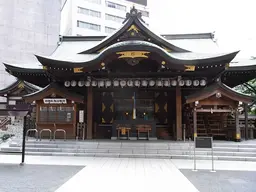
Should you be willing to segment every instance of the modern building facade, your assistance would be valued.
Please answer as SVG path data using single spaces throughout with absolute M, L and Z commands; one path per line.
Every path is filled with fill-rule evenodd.
M 126 16 L 126 14 L 135 3 L 136 8 L 140 10 L 146 23 L 149 24 L 149 10 L 146 5 L 148 1 L 137 1 L 115 0 L 64 0 L 62 3 L 61 18 L 62 16 L 61 31 L 61 35 L 78 36 L 95 36 L 108 35 L 119 29 Z
M 212 34 L 199 34 L 169 35 L 159 36 L 149 29 L 142 18 L 142 13 L 133 7 L 127 14 L 121 28 L 114 33 L 106 37 L 98 36 L 62 36 L 58 47 L 51 56 L 36 55 L 38 62 L 33 65 L 41 67 L 17 67 L 10 63 L 5 63 L 6 70 L 11 74 L 21 80 L 42 88 L 37 91 L 22 96 L 26 103 L 35 104 L 34 111 L 37 131 L 53 131 L 60 130 L 66 132 L 68 138 L 107 139 L 170 139 L 181 140 L 183 136 L 189 137 L 204 136 L 237 140 L 241 140 L 241 135 L 247 135 L 249 131 L 247 111 L 247 104 L 252 103 L 255 98 L 236 92 L 231 88 L 255 78 L 256 74 L 256 65 L 233 66 L 232 61 L 238 52 L 221 53 L 214 51 L 203 53 L 199 52 L 198 46 L 212 40 Z M 245 110 L 245 123 L 242 127 L 239 122 L 239 109 L 242 105 Z M 192 51 L 193 45 L 196 45 L 197 51 Z M 8 95 L 5 90 L 0 93 Z M 210 46 L 206 49 L 214 48 Z
M 5 72 L 5 66 L 1 63 L 6 62 L 24 64 L 31 64 L 33 66 L 36 60 L 34 56 L 35 53 L 48 55 L 52 53 L 56 47 L 58 42 L 60 27 L 60 0 L 49 1 L 41 0 L 27 1 L 29 0 L 9 0 L 7 1 L 1 1 L 0 6 L 0 19 L 1 17 L 0 26 L 0 71 L 0 87 L 4 88 L 15 81 L 14 77 Z

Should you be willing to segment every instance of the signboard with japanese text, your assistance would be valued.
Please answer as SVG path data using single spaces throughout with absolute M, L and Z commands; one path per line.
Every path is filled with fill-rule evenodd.
M 47 98 L 43 99 L 44 104 L 67 104 L 67 100 L 62 98 Z

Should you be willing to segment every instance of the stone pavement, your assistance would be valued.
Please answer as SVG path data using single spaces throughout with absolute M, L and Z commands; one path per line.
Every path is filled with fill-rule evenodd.
M 59 187 L 70 179 L 74 175 L 80 170 L 85 166 L 71 166 L 37 165 L 30 165 L 20 166 L 16 164 L 0 164 L 0 192 L 53 192 Z
M 197 172 L 194 172 L 190 170 L 181 170 L 181 171 L 195 186 L 201 192 L 255 192 L 256 190 L 256 171 L 218 171 L 214 173 L 205 170 L 201 170 Z
M 162 159 L 157 160 L 155 159 L 113 159 L 109 158 L 107 159 L 102 159 L 96 163 L 86 167 L 76 175 L 58 189 L 56 192 L 69 192 L 73 190 L 77 192 L 92 191 L 99 192 L 106 191 L 119 192 L 120 190 L 124 192 L 137 191 L 153 192 L 158 191 L 164 191 L 169 190 L 177 192 L 183 192 L 185 191 L 194 192 L 198 191 L 181 173 L 174 165 L 171 161 Z M 84 183 L 83 187 L 80 183 Z
M 87 165 L 73 177 L 59 188 L 55 192 L 77 191 L 75 192 L 84 191 L 91 191 L 96 192 L 109 191 L 116 192 L 121 190 L 124 192 L 133 190 L 140 191 L 162 191 L 170 188 L 177 192 L 183 192 L 185 191 L 194 192 L 198 191 L 191 183 L 175 166 L 170 160 L 160 159 L 147 159 L 125 158 L 105 158 L 63 157 L 46 157 L 26 156 L 26 166 L 29 164 L 35 164 L 78 165 Z M 20 162 L 20 156 L 16 156 L 0 155 L 0 163 L 16 163 Z
M 70 166 L 86 166 L 56 190 L 56 192 L 75 191 L 114 191 L 130 191 L 136 189 L 136 191 L 160 191 L 164 190 L 177 191 L 203 191 L 223 192 L 240 191 L 255 191 L 256 186 L 252 185 L 255 181 L 252 177 L 256 178 L 255 176 L 256 170 L 256 162 L 241 162 L 215 161 L 216 174 L 209 171 L 211 167 L 211 161 L 204 160 L 202 161 L 197 161 L 197 166 L 198 172 L 192 172 L 193 165 L 193 161 L 189 160 L 150 159 L 124 158 L 111 158 L 89 157 L 76 157 L 32 156 L 26 156 L 26 166 L 35 165 L 66 165 L 67 169 Z M 21 155 L 0 155 L 0 165 L 11 164 L 18 164 L 21 159 Z M 60 176 L 63 172 L 59 172 Z M 43 190 L 38 192 L 44 192 Z

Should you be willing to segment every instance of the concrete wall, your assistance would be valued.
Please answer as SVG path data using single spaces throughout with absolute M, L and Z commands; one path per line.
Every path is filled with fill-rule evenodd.
M 1 62 L 6 62 L 12 64 L 21 64 L 20 67 L 26 66 L 31 67 L 35 66 L 33 64 L 36 60 L 34 54 L 50 55 L 56 47 L 58 42 L 60 26 L 60 18 L 61 0 L 0 0 L 0 71 L 0 90 L 7 86 L 15 80 L 12 76 L 5 72 L 4 66 Z

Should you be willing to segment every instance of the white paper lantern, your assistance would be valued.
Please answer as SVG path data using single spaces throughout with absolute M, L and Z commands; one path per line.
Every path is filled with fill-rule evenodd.
M 200 86 L 205 86 L 206 84 L 206 79 L 205 81 L 204 79 L 200 81 Z
M 170 85 L 170 82 L 167 80 L 164 81 L 164 86 L 167 87 L 171 86 Z
M 179 86 L 184 86 L 185 85 L 185 81 L 184 80 L 180 80 L 179 82 Z
M 145 80 L 142 80 L 142 84 L 141 82 L 142 86 L 146 87 L 148 84 L 149 83 Z
M 83 87 L 85 83 L 84 81 L 79 81 L 78 84 L 79 87 Z
M 194 80 L 193 83 L 194 86 L 198 86 L 199 84 L 199 80 Z
M 88 87 L 91 85 L 90 81 L 85 81 L 85 86 Z
M 171 83 L 172 86 L 177 86 L 177 81 L 176 80 L 172 80 Z
M 95 87 L 97 86 L 97 81 L 93 80 L 91 83 L 92 86 Z
M 133 81 L 131 80 L 130 79 L 127 83 L 128 86 L 131 87 L 133 86 Z
M 138 87 L 140 86 L 140 81 L 139 80 L 135 80 L 135 86 Z
M 64 87 L 70 87 L 70 83 L 71 85 L 70 81 L 65 81 L 64 85 L 66 86 Z
M 192 81 L 190 80 L 186 80 L 185 83 L 186 86 L 191 86 L 192 85 Z
M 105 83 L 106 88 L 107 87 L 110 87 L 111 85 L 111 81 L 109 80 L 108 79 Z
M 163 86 L 163 82 L 161 80 L 157 80 L 157 82 L 156 83 L 158 87 L 162 87 Z
M 100 87 L 104 87 L 104 81 L 102 80 L 101 79 L 98 83 L 99 88 Z
M 71 86 L 74 87 L 77 85 L 77 82 L 73 80 L 71 82 Z
M 117 80 L 116 79 L 113 83 L 115 87 L 118 87 L 119 85 L 119 81 Z
M 155 86 L 155 81 L 154 80 L 150 80 L 149 83 L 149 84 L 151 87 Z
M 126 86 L 126 81 L 125 80 L 121 80 L 120 83 L 121 88 L 122 87 Z

